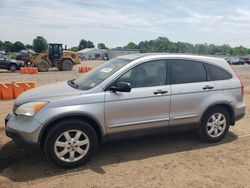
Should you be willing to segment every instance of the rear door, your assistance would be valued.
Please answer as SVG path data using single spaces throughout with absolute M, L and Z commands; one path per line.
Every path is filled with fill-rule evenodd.
M 106 91 L 105 106 L 105 116 L 107 131 L 109 133 L 116 133 L 126 131 L 147 129 L 148 128 L 155 128 L 165 126 L 166 128 L 169 124 L 170 94 L 170 87 L 168 83 L 166 74 L 167 70 L 167 65 L 166 60 L 155 60 L 153 61 L 145 62 L 138 65 L 129 70 L 117 80 L 114 82 L 129 82 L 132 88 L 130 92 L 118 92 Z
M 170 121 L 171 127 L 185 124 L 186 128 L 190 127 L 198 123 L 202 114 L 206 108 L 216 100 L 216 87 L 213 81 L 208 81 L 206 68 L 202 62 L 190 60 L 176 59 L 171 59 L 170 62 L 170 68 L 171 76 L 170 74 L 171 89 L 172 93 L 171 98 Z

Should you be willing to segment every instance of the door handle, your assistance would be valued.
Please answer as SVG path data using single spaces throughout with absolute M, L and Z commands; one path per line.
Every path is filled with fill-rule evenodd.
M 165 94 L 169 92 L 168 91 L 158 90 L 157 90 L 153 92 L 155 95 L 161 94 Z
M 215 88 L 213 86 L 205 85 L 207 86 L 203 87 L 204 90 L 211 89 Z

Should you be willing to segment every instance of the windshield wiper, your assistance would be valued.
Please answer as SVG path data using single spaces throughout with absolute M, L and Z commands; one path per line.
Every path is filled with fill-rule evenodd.
M 74 88 L 78 88 L 78 85 L 73 81 L 76 79 L 72 79 L 72 80 L 67 81 L 68 85 Z

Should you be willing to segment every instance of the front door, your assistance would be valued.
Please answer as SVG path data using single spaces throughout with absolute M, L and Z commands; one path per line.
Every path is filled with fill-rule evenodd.
M 105 104 L 105 116 L 107 131 L 109 133 L 116 133 L 126 131 L 139 130 L 145 129 L 147 132 L 147 128 L 155 128 L 169 125 L 170 94 L 170 87 L 168 83 L 167 76 L 167 65 L 166 60 L 156 60 L 142 63 L 134 67 L 127 72 L 117 80 L 113 83 L 122 82 L 129 82 L 132 88 L 130 92 L 118 92 L 106 91 Z

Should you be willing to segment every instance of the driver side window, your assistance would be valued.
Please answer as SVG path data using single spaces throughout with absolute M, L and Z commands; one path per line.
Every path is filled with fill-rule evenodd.
M 166 73 L 167 69 L 166 64 L 166 60 L 153 60 L 155 61 L 151 61 L 143 63 L 134 67 L 118 79 L 116 82 L 126 82 L 130 83 L 132 88 L 146 87 L 157 86 L 166 85 Z

